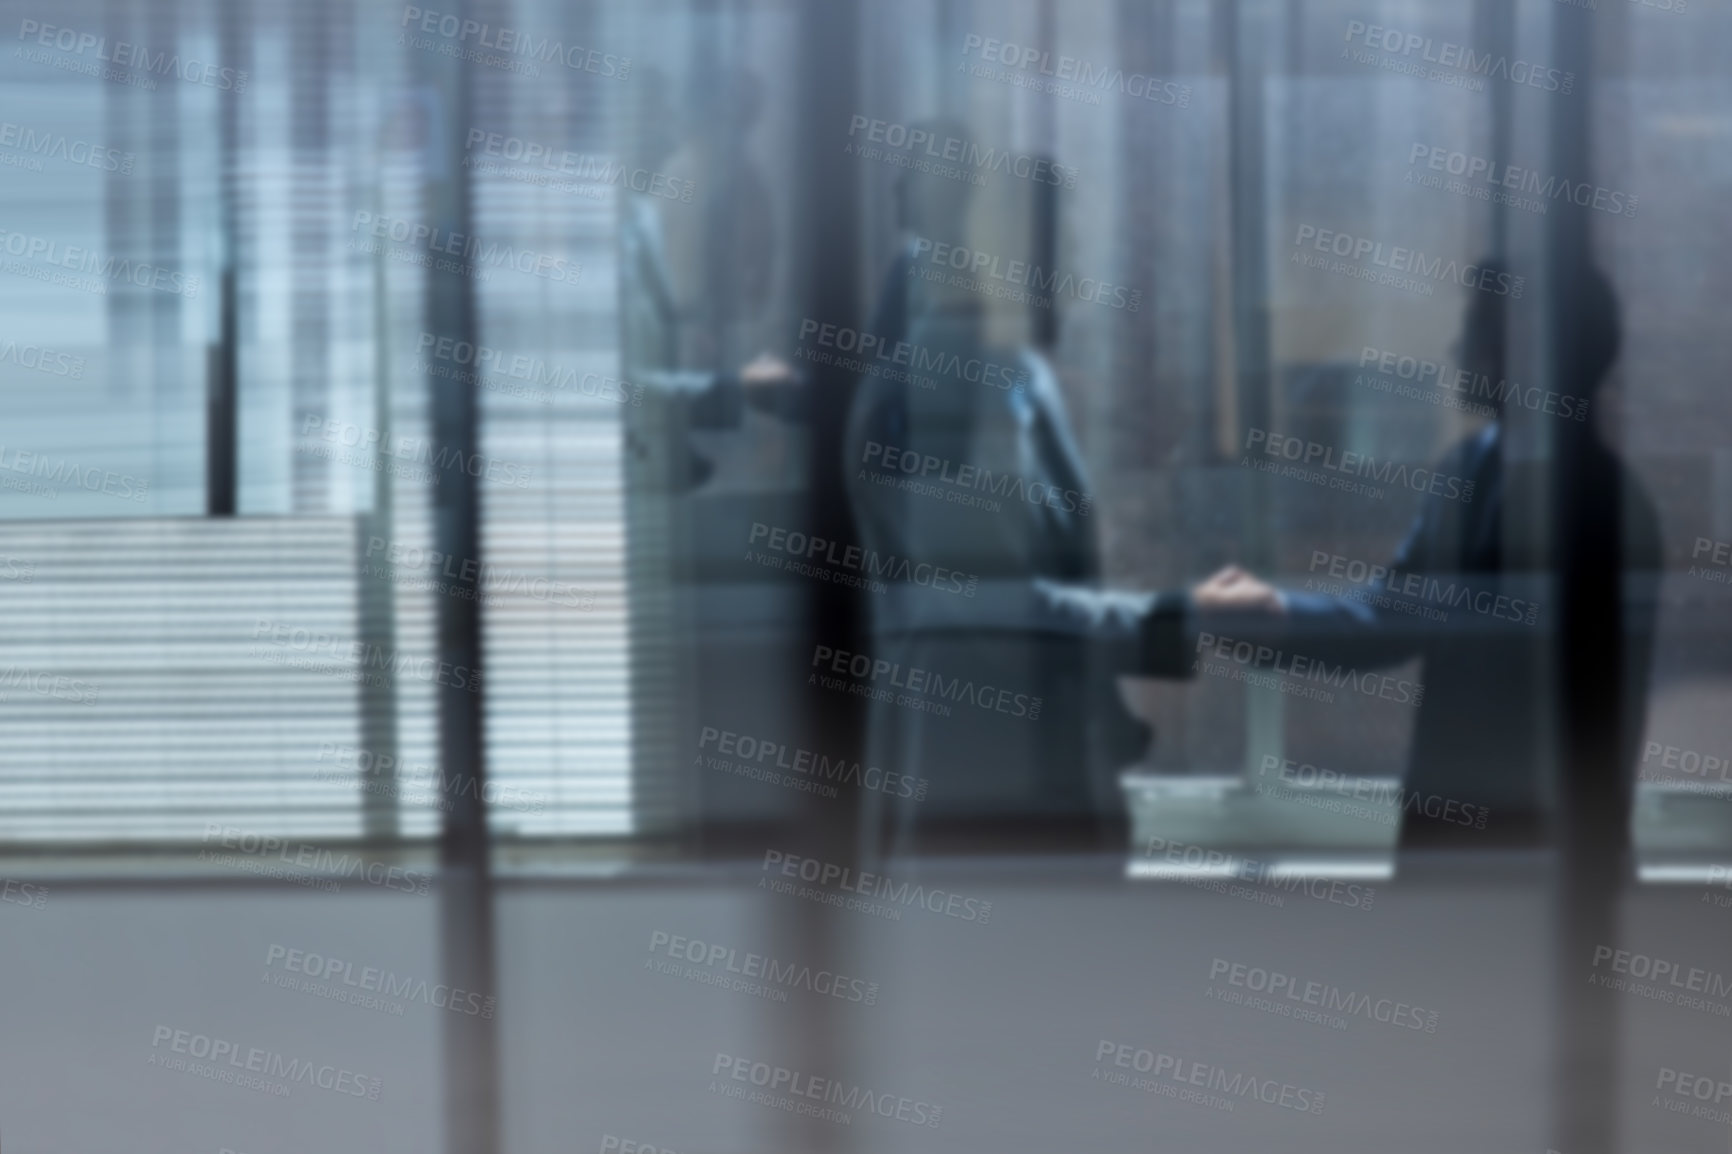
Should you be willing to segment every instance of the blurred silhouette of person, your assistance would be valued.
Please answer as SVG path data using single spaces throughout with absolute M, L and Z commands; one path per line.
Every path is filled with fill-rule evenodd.
M 1471 501 L 1429 494 L 1383 575 L 1344 593 L 1282 591 L 1234 566 L 1217 573 L 1193 591 L 1196 610 L 1231 616 L 1242 639 L 1286 646 L 1290 651 L 1362 669 L 1421 659 L 1422 698 L 1404 785 L 1406 797 L 1431 795 L 1531 818 L 1542 813 L 1546 766 L 1556 767 L 1560 809 L 1566 816 L 1592 806 L 1594 838 L 1610 854 L 1623 848 L 1646 706 L 1660 553 L 1659 522 L 1652 501 L 1590 420 L 1571 419 L 1596 396 L 1618 356 L 1622 330 L 1616 296 L 1603 274 L 1586 266 L 1561 293 L 1565 338 L 1552 411 L 1509 411 L 1505 378 L 1507 323 L 1503 297 L 1475 292 L 1455 351 L 1460 368 L 1491 383 L 1497 418 L 1446 453 L 1435 472 L 1473 482 Z M 1465 829 L 1464 822 L 1405 810 L 1403 844 L 1433 844 Z M 1517 443 L 1523 432 L 1551 448 L 1550 463 Z M 1605 639 L 1589 648 L 1576 642 L 1590 632 Z
M 871 703 L 867 747 L 875 763 L 930 782 L 930 794 L 918 807 L 901 802 L 891 823 L 892 852 L 904 851 L 913 835 L 915 808 L 926 814 L 1070 818 L 1098 834 L 1097 820 L 1117 811 L 1116 773 L 1144 755 L 1151 732 L 1123 705 L 1109 659 L 1086 624 L 1055 630 L 1040 626 L 1042 583 L 1056 582 L 1080 597 L 1093 596 L 1102 572 L 1090 486 L 1051 365 L 1028 344 L 989 337 L 986 297 L 948 264 L 930 259 L 939 244 L 966 246 L 973 187 L 968 180 L 908 168 L 898 178 L 896 201 L 903 233 L 870 328 L 884 350 L 902 350 L 862 376 L 851 406 L 843 467 L 862 546 L 881 557 L 896 556 L 964 575 L 979 584 L 965 593 L 894 584 L 870 599 L 873 655 L 903 672 L 928 671 L 964 695 L 941 689 Z M 912 125 L 938 142 L 968 141 L 967 129 L 950 120 Z M 993 238 L 991 250 L 1006 254 L 1012 246 Z
M 745 70 L 719 68 L 694 80 L 687 94 L 683 141 L 667 159 L 664 176 L 681 195 L 662 201 L 662 227 L 676 306 L 683 321 L 681 368 L 731 370 L 764 351 L 768 337 L 768 308 L 775 264 L 775 231 L 772 193 L 750 151 L 750 140 L 762 107 L 761 83 Z
M 682 489 L 721 488 L 741 491 L 794 485 L 801 453 L 788 428 L 806 419 L 799 373 L 771 351 L 770 297 L 776 254 L 771 191 L 750 153 L 750 138 L 762 106 L 760 81 L 748 71 L 716 68 L 691 82 L 682 116 L 667 107 L 665 77 L 645 68 L 629 169 L 633 183 L 622 195 L 621 268 L 625 284 L 623 325 L 634 371 L 688 373 L 698 385 L 690 394 Z
M 1311 656 L 1374 666 L 1420 657 L 1426 694 L 1415 727 L 1403 799 L 1430 794 L 1469 804 L 1492 798 L 1493 824 L 1502 799 L 1537 816 L 1550 799 L 1553 1065 L 1555 1142 L 1564 1150 L 1603 1151 L 1615 1147 L 1619 1008 L 1581 980 L 1592 952 L 1618 940 L 1619 894 L 1633 873 L 1630 820 L 1652 659 L 1661 551 L 1659 520 L 1650 498 L 1591 421 L 1564 418 L 1565 398 L 1604 421 L 1594 401 L 1619 354 L 1622 329 L 1616 297 L 1603 274 L 1565 253 L 1548 336 L 1559 394 L 1553 412 L 1501 409 L 1496 420 L 1452 450 L 1437 470 L 1475 481 L 1472 503 L 1428 496 L 1382 581 L 1346 596 L 1282 591 L 1234 567 L 1221 571 L 1193 591 L 1197 610 L 1262 618 L 1242 628 L 1245 639 L 1290 646 Z M 1474 295 L 1457 353 L 1466 370 L 1502 382 L 1507 329 L 1502 299 Z M 1542 609 L 1534 626 L 1459 608 L 1435 625 L 1410 610 L 1427 607 L 1426 579 L 1513 599 L 1541 598 Z M 1467 827 L 1403 807 L 1402 849 L 1479 844 Z M 1409 857 L 1404 870 L 1449 869 L 1444 860 Z

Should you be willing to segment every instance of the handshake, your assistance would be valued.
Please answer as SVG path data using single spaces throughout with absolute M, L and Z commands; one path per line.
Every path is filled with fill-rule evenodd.
M 1261 613 L 1277 616 L 1285 615 L 1287 608 L 1285 597 L 1274 586 L 1235 565 L 1227 565 L 1190 590 L 1193 607 L 1200 613 L 1224 612 Z
M 1251 619 L 1262 619 L 1277 629 L 1284 628 L 1289 610 L 1287 599 L 1278 589 L 1236 565 L 1228 565 L 1186 591 L 1138 592 L 1098 589 L 1037 578 L 1028 588 L 1034 593 L 1031 606 L 1012 598 L 1001 615 L 989 590 L 960 612 L 967 618 L 946 622 L 931 618 L 920 623 L 926 628 L 981 628 L 984 615 L 1000 627 L 1062 637 L 1100 647 L 1108 667 L 1125 676 L 1188 677 L 1200 619 L 1239 618 L 1247 629 L 1254 629 Z

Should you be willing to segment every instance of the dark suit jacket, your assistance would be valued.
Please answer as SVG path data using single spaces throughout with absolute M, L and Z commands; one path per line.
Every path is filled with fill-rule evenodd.
M 989 361 L 1021 377 L 1015 388 L 933 371 L 912 382 L 883 374 L 864 377 L 855 394 L 847 436 L 846 482 L 864 548 L 968 574 L 979 583 L 969 594 L 900 587 L 870 595 L 874 656 L 977 687 L 1039 700 L 1037 719 L 1012 706 L 1004 710 L 953 704 L 949 716 L 890 701 L 870 706 L 869 747 L 879 765 L 931 780 L 931 792 L 918 810 L 934 816 L 1097 816 L 1118 811 L 1116 772 L 1139 759 L 1148 746 L 1149 728 L 1127 710 L 1117 690 L 1114 668 L 1087 627 L 1066 631 L 1041 628 L 1037 585 L 1046 580 L 1090 590 L 1101 575 L 1091 491 L 1049 365 L 1027 348 L 989 344 L 983 335 L 984 314 L 965 301 L 937 307 L 923 301 L 905 258 L 894 267 L 874 329 L 888 344 L 902 339 L 951 366 Z M 960 468 L 991 470 L 985 487 L 939 482 L 923 493 L 898 486 L 905 475 L 874 465 L 866 451 L 874 443 Z M 985 499 L 985 507 L 950 497 Z
M 1421 658 L 1420 681 L 1425 688 L 1408 761 L 1406 789 L 1515 812 L 1539 808 L 1545 768 L 1557 765 L 1558 725 L 1582 724 L 1561 701 L 1557 668 L 1559 608 L 1567 583 L 1611 572 L 1622 590 L 1623 655 L 1592 674 L 1614 685 L 1625 714 L 1616 728 L 1626 791 L 1641 737 L 1652 652 L 1660 549 L 1658 518 L 1643 488 L 1600 441 L 1584 442 L 1564 480 L 1564 501 L 1551 491 L 1553 474 L 1542 464 L 1506 465 L 1502 429 L 1495 423 L 1451 450 L 1436 471 L 1474 481 L 1472 501 L 1429 495 L 1388 568 L 1394 576 L 1344 592 L 1295 591 L 1287 594 L 1289 614 L 1275 630 L 1280 643 L 1308 656 L 1370 668 Z M 1573 519 L 1579 527 L 1570 570 L 1557 561 L 1561 523 Z M 1556 766 L 1566 780 L 1572 767 Z

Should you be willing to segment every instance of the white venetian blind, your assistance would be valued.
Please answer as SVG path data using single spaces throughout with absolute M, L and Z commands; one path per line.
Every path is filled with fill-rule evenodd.
M 101 844 L 203 840 L 208 822 L 278 836 L 349 837 L 363 833 L 360 779 L 340 750 L 358 745 L 362 717 L 355 683 L 341 672 L 356 665 L 346 644 L 357 639 L 354 521 L 337 517 L 272 517 L 225 520 L 197 518 L 0 522 L 0 842 Z M 408 827 L 429 830 L 428 806 Z M 315 647 L 318 633 L 334 640 Z

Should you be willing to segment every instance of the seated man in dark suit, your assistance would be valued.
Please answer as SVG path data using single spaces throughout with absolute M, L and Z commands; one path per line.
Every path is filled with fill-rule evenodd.
M 1556 766 L 1567 794 L 1592 793 L 1607 809 L 1600 828 L 1622 838 L 1644 718 L 1660 551 L 1658 518 L 1650 499 L 1592 422 L 1559 417 L 1590 401 L 1618 357 L 1621 331 L 1617 301 L 1603 275 L 1585 268 L 1564 293 L 1565 351 L 1559 369 L 1559 403 L 1519 413 L 1550 454 L 1521 456 L 1512 444 L 1511 412 L 1499 403 L 1499 418 L 1451 449 L 1435 470 L 1473 482 L 1472 500 L 1429 495 L 1379 580 L 1341 595 L 1281 591 L 1233 566 L 1213 576 L 1192 594 L 1195 609 L 1246 618 L 1232 629 L 1246 639 L 1365 669 L 1421 658 L 1425 694 L 1416 723 L 1405 788 L 1487 807 L 1495 814 L 1533 816 L 1542 809 L 1545 766 Z M 1463 369 L 1492 381 L 1502 381 L 1506 330 L 1502 298 L 1475 293 L 1456 352 Z M 1599 734 L 1617 768 L 1592 773 L 1580 754 L 1586 734 Z M 1456 829 L 1409 812 L 1403 838 L 1409 842 Z M 1571 644 L 1604 627 L 1609 644 Z

